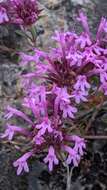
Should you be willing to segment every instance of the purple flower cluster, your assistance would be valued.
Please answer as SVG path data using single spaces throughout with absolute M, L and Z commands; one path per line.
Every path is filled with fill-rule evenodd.
M 23 112 L 9 106 L 7 108 L 7 112 L 4 117 L 8 120 L 15 116 L 20 117 L 28 124 L 28 128 L 20 127 L 15 125 L 7 124 L 5 132 L 1 136 L 1 138 L 8 138 L 9 141 L 13 140 L 14 135 L 19 135 L 24 136 L 30 141 L 32 146 L 30 151 L 24 154 L 24 155 L 12 164 L 16 167 L 18 167 L 17 173 L 18 175 L 22 172 L 23 168 L 25 172 L 28 172 L 29 170 L 27 163 L 27 160 L 32 156 L 40 153 L 41 152 L 47 152 L 48 150 L 48 155 L 44 158 L 44 162 L 49 164 L 49 170 L 52 171 L 53 165 L 57 165 L 61 159 L 60 153 L 65 152 L 65 156 L 67 154 L 68 158 L 65 157 L 67 163 L 72 164 L 76 166 L 79 164 L 80 158 L 83 154 L 85 147 L 85 140 L 77 136 L 71 135 L 67 132 L 66 126 L 64 126 L 64 121 L 67 117 L 74 118 L 74 114 L 78 111 L 75 107 L 70 105 L 70 97 L 68 93 L 66 88 L 55 87 L 50 90 L 46 90 L 45 84 L 39 85 L 34 85 L 34 82 L 29 89 L 27 94 L 23 101 L 23 106 L 29 110 L 34 116 L 33 120 Z M 77 157 L 72 159 L 74 152 L 76 153 Z M 78 156 L 78 160 L 77 159 Z
M 5 22 L 9 22 L 9 20 L 6 9 L 4 7 L 0 6 L 0 24 L 1 24 Z
M 7 22 L 12 23 L 18 24 L 25 27 L 34 24 L 37 20 L 41 11 L 38 8 L 37 0 L 7 0 L 4 2 L 0 3 L 0 24 L 5 23 Z
M 19 175 L 23 169 L 27 172 L 29 171 L 27 161 L 30 157 L 40 153 L 41 152 L 48 152 L 47 156 L 44 158 L 44 162 L 49 164 L 49 170 L 52 171 L 54 165 L 58 165 L 60 161 L 64 161 L 68 164 L 71 164 L 78 167 L 80 160 L 84 153 L 84 149 L 86 148 L 85 140 L 77 135 L 73 135 L 69 130 L 70 126 L 68 127 L 66 124 L 67 119 L 72 122 L 75 118 L 76 113 L 79 111 L 80 103 L 87 102 L 91 94 L 97 89 L 98 93 L 107 94 L 107 22 L 105 18 L 102 18 L 97 32 L 96 39 L 92 39 L 89 29 L 86 17 L 83 12 L 80 12 L 78 20 L 82 23 L 84 30 L 83 34 L 77 34 L 73 32 L 58 32 L 57 30 L 52 38 L 59 45 L 55 48 L 51 48 L 49 52 L 45 52 L 34 48 L 33 54 L 28 55 L 23 53 L 20 54 L 21 60 L 20 64 L 25 66 L 29 63 L 35 65 L 35 70 L 26 74 L 22 75 L 22 83 L 26 92 L 26 96 L 23 101 L 23 106 L 27 109 L 33 113 L 33 120 L 24 113 L 14 108 L 10 107 L 6 108 L 8 112 L 5 117 L 9 119 L 14 116 L 21 117 L 27 122 L 29 127 L 25 129 L 15 126 L 8 124 L 5 132 L 1 137 L 8 137 L 9 140 L 12 140 L 13 136 L 16 134 L 24 135 L 31 142 L 32 146 L 30 151 L 13 163 L 15 167 L 18 167 L 17 174 Z M 94 83 L 93 77 L 97 77 L 98 80 L 98 84 Z

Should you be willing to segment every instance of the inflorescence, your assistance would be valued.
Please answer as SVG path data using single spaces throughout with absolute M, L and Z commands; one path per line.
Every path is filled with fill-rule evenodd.
M 21 157 L 13 163 L 14 167 L 18 167 L 17 172 L 18 176 L 22 171 L 28 172 L 29 168 L 27 163 L 28 159 L 41 153 L 48 154 L 44 157 L 43 161 L 48 164 L 50 172 L 52 171 L 54 165 L 58 165 L 60 160 L 67 164 L 71 164 L 74 166 L 78 166 L 82 155 L 83 156 L 86 145 L 84 138 L 73 133 L 69 130 L 71 126 L 66 126 L 66 122 L 68 118 L 71 122 L 76 119 L 76 115 L 79 110 L 82 103 L 87 103 L 92 93 L 102 93 L 103 95 L 107 95 L 107 22 L 105 18 L 102 18 L 98 28 L 97 34 L 95 39 L 92 38 L 87 21 L 87 17 L 80 11 L 78 20 L 81 22 L 84 30 L 81 34 L 77 34 L 74 32 L 58 32 L 57 30 L 52 38 L 57 44 L 57 48 L 52 48 L 47 52 L 39 50 L 35 48 L 32 54 L 19 53 L 21 60 L 20 64 L 25 66 L 28 64 L 35 64 L 35 69 L 31 72 L 22 75 L 22 82 L 26 94 L 23 100 L 22 106 L 29 110 L 33 116 L 32 118 L 25 113 L 9 106 L 7 108 L 7 113 L 5 116 L 8 120 L 14 116 L 21 117 L 28 124 L 28 128 L 22 128 L 8 123 L 6 130 L 2 136 L 2 138 L 7 138 L 11 141 L 14 137 L 14 135 L 18 135 L 25 136 L 31 144 L 31 148 Z M 98 83 L 93 83 L 93 77 L 97 77 Z M 4 10 L 4 18 L 7 19 L 7 18 Z
M 38 4 L 37 0 L 7 0 L 1 3 L 0 4 L 0 24 L 7 23 L 11 23 L 18 24 L 25 27 L 30 26 L 36 22 L 38 20 L 41 10 L 39 10 L 38 5 Z

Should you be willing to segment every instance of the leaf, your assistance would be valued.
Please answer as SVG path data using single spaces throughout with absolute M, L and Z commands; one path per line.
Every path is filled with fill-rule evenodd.
M 93 85 L 95 85 L 95 86 L 99 84 L 99 78 L 97 76 L 93 76 L 92 79 Z
M 23 31 L 19 30 L 16 30 L 15 33 L 23 37 L 26 37 L 26 35 Z

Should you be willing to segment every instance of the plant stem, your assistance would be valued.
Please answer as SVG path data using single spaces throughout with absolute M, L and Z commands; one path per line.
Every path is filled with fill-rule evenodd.
M 102 108 L 104 102 L 102 101 L 98 106 L 97 105 L 94 113 L 93 111 L 92 117 L 91 117 L 85 130 L 86 134 L 90 128 L 91 128 L 92 124 L 94 121 L 97 115 Z
M 68 164 L 67 166 L 66 164 L 67 172 L 67 181 L 66 190 L 71 190 L 71 180 L 73 168 L 73 166 L 70 171 Z
M 84 112 L 84 111 L 77 116 L 76 119 L 76 120 L 80 120 L 84 118 L 84 116 L 85 118 L 87 114 L 89 114 L 93 113 L 93 112 L 95 108 L 91 108 L 90 110 Z M 103 101 L 102 107 L 107 105 L 107 101 L 105 101 L 104 103 Z M 98 108 L 100 104 L 96 106 L 96 110 Z
M 107 135 L 103 136 L 105 135 L 94 135 L 90 136 L 92 135 L 86 135 L 88 136 L 83 136 L 84 139 L 92 140 L 90 139 L 95 140 L 107 140 Z

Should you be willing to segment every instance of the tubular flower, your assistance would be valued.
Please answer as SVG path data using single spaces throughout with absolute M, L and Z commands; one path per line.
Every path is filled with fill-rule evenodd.
M 10 139 L 10 142 L 13 138 L 14 134 L 19 134 L 17 133 L 22 134 L 27 134 L 27 130 L 20 127 L 18 127 L 14 125 L 10 125 L 8 124 L 6 128 L 5 132 L 2 136 L 1 134 L 1 138 L 7 138 L 7 136 L 9 141 Z
M 28 159 L 32 156 L 32 152 L 28 152 L 26 153 L 21 157 L 13 163 L 14 168 L 15 167 L 18 167 L 17 171 L 17 175 L 20 175 L 23 170 L 28 173 L 29 172 L 29 168 L 27 162 Z
M 19 117 L 28 123 L 28 126 L 26 134 L 20 131 L 20 135 L 27 137 L 27 138 L 31 145 L 30 150 L 35 156 L 42 152 L 47 155 L 44 159 L 44 163 L 48 163 L 50 172 L 52 170 L 54 165 L 58 165 L 60 160 L 62 162 L 61 153 L 63 153 L 67 164 L 71 164 L 78 167 L 80 160 L 83 155 L 86 148 L 86 143 L 84 139 L 80 136 L 73 134 L 73 131 L 69 129 L 74 120 L 76 124 L 76 116 L 77 112 L 81 111 L 81 107 L 82 103 L 87 104 L 88 100 L 93 96 L 96 96 L 96 89 L 99 96 L 101 92 L 105 97 L 107 94 L 107 42 L 106 28 L 107 22 L 105 18 L 102 18 L 101 22 L 98 29 L 97 36 L 93 41 L 90 33 L 86 15 L 80 11 L 79 20 L 82 24 L 84 31 L 82 34 L 77 34 L 73 32 L 60 32 L 56 31 L 54 36 L 52 38 L 56 43 L 56 48 L 50 48 L 47 52 L 35 49 L 33 50 L 32 54 L 21 54 L 21 65 L 32 64 L 33 61 L 34 70 L 25 74 L 21 76 L 23 81 L 25 96 L 22 104 L 25 108 L 29 110 L 29 113 L 34 115 L 31 117 L 25 113 L 9 106 L 7 109 L 8 113 L 4 116 L 7 120 L 15 116 Z M 17 174 L 20 174 L 22 170 L 28 171 L 26 164 L 27 159 L 24 157 L 24 161 L 20 160 L 13 165 L 19 167 Z M 14 134 L 15 133 L 19 134 L 19 131 L 15 130 L 16 128 L 12 129 L 15 131 L 8 130 L 4 133 L 4 137 L 8 137 L 11 141 Z M 16 2 L 15 9 L 22 3 L 19 1 L 13 1 L 14 5 Z M 26 1 L 25 6 L 27 7 L 29 1 Z M 30 11 L 29 11 L 27 16 L 29 17 Z M 30 5 L 34 4 L 34 0 Z M 83 105 L 82 109 L 86 107 Z M 97 77 L 97 83 L 95 78 Z
M 70 117 L 71 118 L 75 118 L 74 114 L 77 112 L 77 108 L 70 105 L 64 102 L 63 102 L 61 103 L 60 104 L 60 110 L 64 111 L 63 112 L 63 117 L 65 118 Z
M 76 150 L 74 149 L 76 148 L 72 148 L 70 147 L 65 145 L 64 147 L 65 151 L 69 152 L 68 153 L 68 156 L 66 162 L 67 164 L 71 164 L 71 162 L 74 166 L 78 166 L 78 165 L 80 161 L 80 156 Z
M 49 171 L 52 171 L 53 169 L 53 165 L 55 165 L 53 164 L 58 165 L 59 162 L 55 154 L 55 150 L 54 150 L 53 146 L 50 146 L 49 148 L 48 155 L 47 155 L 45 159 L 44 157 L 44 162 L 47 163 L 49 162 Z
M 80 75 L 77 77 L 77 81 L 74 86 L 74 89 L 79 90 L 79 89 L 83 91 L 85 91 L 91 87 L 92 86 L 88 83 L 85 75 Z
M 0 24 L 3 24 L 4 22 L 8 22 L 9 20 L 6 9 L 4 7 L 0 6 Z
M 53 133 L 51 132 L 53 131 L 51 127 L 51 123 L 49 119 L 47 118 L 45 118 L 43 122 L 40 124 L 36 125 L 36 128 L 41 130 L 39 130 L 39 134 L 43 135 L 44 133 L 45 135 L 46 129 L 49 133 Z
M 1 3 L 2 9 L 3 12 L 3 8 L 5 13 L 4 16 L 5 19 L 2 21 L 7 22 L 18 24 L 22 26 L 29 26 L 35 23 L 37 20 L 41 11 L 38 8 L 37 0 L 7 0 L 3 3 Z

